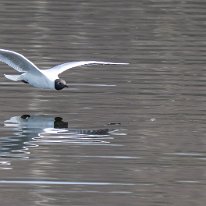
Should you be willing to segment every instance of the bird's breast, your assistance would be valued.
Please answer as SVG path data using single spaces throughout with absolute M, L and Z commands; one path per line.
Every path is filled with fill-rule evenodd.
M 38 88 L 47 89 L 54 89 L 54 81 L 51 79 L 50 79 L 43 75 L 35 75 L 27 73 L 26 75 L 25 73 L 24 80 L 24 81 L 28 82 L 31 85 Z

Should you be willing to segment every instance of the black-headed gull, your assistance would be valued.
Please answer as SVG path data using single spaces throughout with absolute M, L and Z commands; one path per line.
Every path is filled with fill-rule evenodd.
M 113 64 L 120 65 L 129 64 L 127 63 L 116 63 L 112 62 L 96 61 L 85 61 L 69 62 L 58 65 L 50 69 L 42 70 L 41 70 L 24 56 L 16 52 L 8 50 L 2 49 L 0 49 L 0 61 L 5 63 L 17 71 L 21 73 L 20 75 L 5 75 L 6 78 L 13 81 L 23 81 L 21 82 L 27 83 L 33 86 L 34 87 L 45 89 L 53 89 L 60 90 L 66 87 L 68 87 L 65 80 L 61 79 L 60 79 L 58 75 L 63 72 L 74 67 L 93 64 Z

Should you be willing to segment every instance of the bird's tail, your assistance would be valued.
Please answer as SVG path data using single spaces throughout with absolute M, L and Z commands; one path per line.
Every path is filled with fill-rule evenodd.
M 14 81 L 18 81 L 22 80 L 21 75 L 8 75 L 4 74 L 5 77 L 10 80 Z

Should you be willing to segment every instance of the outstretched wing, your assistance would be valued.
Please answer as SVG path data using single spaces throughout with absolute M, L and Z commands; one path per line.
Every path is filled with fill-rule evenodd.
M 87 65 L 104 64 L 102 65 L 106 64 L 119 65 L 125 65 L 129 63 L 117 63 L 111 62 L 95 61 L 78 61 L 76 62 L 70 62 L 59 65 L 56 66 L 48 70 L 50 72 L 55 75 L 58 75 L 63 72 L 69 69 L 80 66 Z
M 16 52 L 8 50 L 0 49 L 0 61 L 5 63 L 14 69 L 19 72 L 29 72 L 27 71 L 36 72 L 40 72 L 40 71 L 36 65 L 35 65 L 25 57 L 22 55 Z

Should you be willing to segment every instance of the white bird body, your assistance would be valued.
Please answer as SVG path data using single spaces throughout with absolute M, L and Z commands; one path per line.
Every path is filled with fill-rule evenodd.
M 22 81 L 31 85 L 34 87 L 45 89 L 60 90 L 68 86 L 64 80 L 60 79 L 58 75 L 63 72 L 74 67 L 83 66 L 83 65 L 100 64 L 105 64 L 124 65 L 129 63 L 116 63 L 112 62 L 96 61 L 85 61 L 69 62 L 59 65 L 56 66 L 50 69 L 42 70 L 41 70 L 35 65 L 25 57 L 22 55 L 13 51 L 2 49 L 0 49 L 0 60 L 13 68 L 17 71 L 21 73 L 20 75 L 5 75 L 6 78 L 13 81 Z
M 53 76 L 46 73 L 49 73 L 45 71 L 45 73 L 42 69 L 42 73 L 41 75 L 37 75 L 30 73 L 26 72 L 28 73 L 22 74 L 23 76 L 23 80 L 27 82 L 34 87 L 45 89 L 55 89 L 55 85 L 54 83 L 55 79 L 58 79 L 58 77 L 54 78 L 51 77 Z
M 58 77 L 55 78 L 54 75 L 52 75 L 47 71 L 42 70 L 41 73 L 43 74 L 38 74 L 38 75 L 34 73 L 34 74 L 30 72 L 26 72 L 20 75 L 3 75 L 8 79 L 9 79 L 13 81 L 22 81 L 31 85 L 34 87 L 45 89 L 55 89 L 54 84 L 55 79 L 58 79 Z

